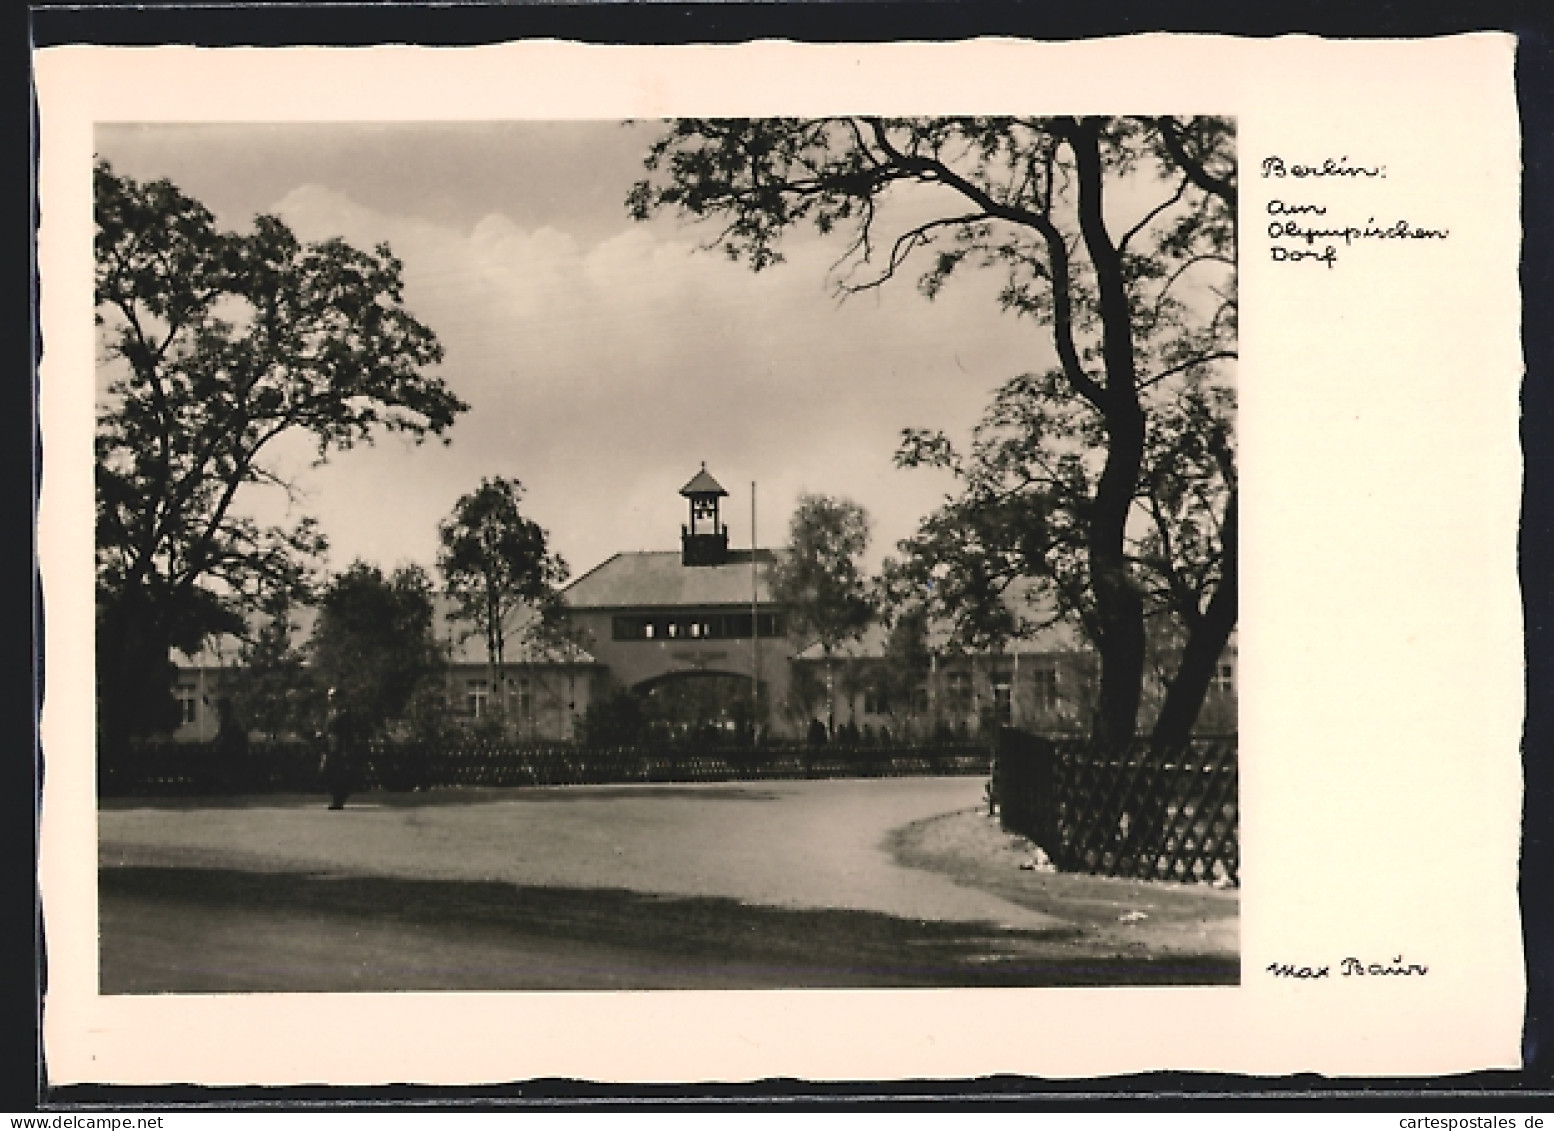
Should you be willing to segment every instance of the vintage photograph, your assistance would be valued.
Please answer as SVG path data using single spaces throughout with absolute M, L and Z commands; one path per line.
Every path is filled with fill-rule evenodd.
M 1241 981 L 1237 675 L 1237 135 L 1233 117 L 1144 116 L 277 123 L 98 123 L 94 130 L 96 694 L 100 994 L 1235 985 Z

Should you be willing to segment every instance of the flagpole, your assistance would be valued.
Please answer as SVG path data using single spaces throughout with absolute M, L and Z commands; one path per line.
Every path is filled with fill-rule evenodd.
M 758 603 L 758 575 L 756 491 L 756 481 L 751 482 L 751 553 L 752 669 L 751 700 L 751 733 L 753 746 L 758 743 L 759 723 L 759 675 L 760 669 Z

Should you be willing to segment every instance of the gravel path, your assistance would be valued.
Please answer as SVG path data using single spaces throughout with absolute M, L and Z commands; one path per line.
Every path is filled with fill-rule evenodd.
M 983 779 L 975 778 L 892 779 L 622 786 L 362 795 L 341 812 L 329 812 L 319 798 L 260 798 L 228 804 L 106 802 L 99 817 L 100 863 L 105 867 L 132 865 L 203 867 L 499 882 L 562 888 L 608 888 L 669 895 L 726 897 L 757 906 L 875 911 L 902 918 L 951 922 L 984 922 L 1027 931 L 1065 926 L 1052 916 L 893 860 L 890 834 L 914 822 L 983 805 Z

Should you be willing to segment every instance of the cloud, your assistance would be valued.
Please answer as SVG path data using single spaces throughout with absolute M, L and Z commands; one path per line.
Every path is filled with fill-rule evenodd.
M 273 209 L 307 239 L 341 236 L 358 246 L 388 242 L 405 266 L 405 302 L 443 341 L 447 355 L 439 373 L 471 406 L 447 448 L 390 441 L 336 457 L 329 467 L 306 474 L 313 509 L 332 538 L 336 566 L 358 556 L 388 564 L 435 557 L 435 523 L 485 475 L 518 476 L 529 489 L 526 506 L 580 573 L 616 550 L 675 546 L 684 505 L 676 492 L 703 461 L 734 495 L 727 516 L 736 544 L 748 541 L 749 483 L 759 481 L 762 543 L 778 541 L 800 490 L 853 496 L 876 516 L 876 556 L 908 533 L 948 486 L 930 473 L 896 471 L 889 460 L 901 428 L 914 424 L 965 432 L 998 382 L 1049 357 L 1040 329 L 997 312 L 995 280 L 973 276 L 953 284 L 932 304 L 916 294 L 908 277 L 840 303 L 826 284 L 839 245 L 812 238 L 792 241 L 787 264 L 758 274 L 696 246 L 707 235 L 660 220 L 587 243 L 553 227 L 524 228 L 502 213 L 491 213 L 466 229 L 375 211 L 328 187 L 307 184 L 288 193 Z

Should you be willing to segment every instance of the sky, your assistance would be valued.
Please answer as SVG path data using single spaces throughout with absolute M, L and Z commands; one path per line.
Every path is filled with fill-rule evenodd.
M 436 561 L 436 524 L 485 476 L 517 477 L 526 488 L 523 510 L 542 525 L 577 577 L 618 551 L 676 548 L 687 506 L 677 492 L 703 464 L 730 493 L 722 511 L 734 546 L 750 545 L 752 483 L 756 493 L 759 545 L 781 544 L 801 492 L 844 496 L 862 504 L 873 518 L 872 567 L 954 487 L 943 472 L 896 469 L 891 461 L 903 427 L 933 427 L 964 437 L 1001 381 L 1051 364 L 1051 348 L 1039 327 L 998 310 L 994 272 L 966 272 L 931 302 L 917 293 L 910 274 L 872 292 L 838 300 L 830 268 L 843 249 L 839 238 L 796 233 L 783 246 L 788 262 L 758 274 L 703 246 L 715 232 L 668 215 L 634 223 L 622 203 L 660 126 L 656 123 L 516 122 L 512 123 L 151 125 L 98 126 L 95 148 L 120 174 L 143 180 L 165 177 L 212 210 L 221 226 L 242 230 L 259 212 L 278 215 L 307 241 L 340 236 L 361 247 L 387 242 L 404 264 L 405 304 L 444 344 L 445 360 L 432 371 L 472 407 L 454 423 L 447 446 L 386 436 L 311 469 L 305 444 L 279 446 L 270 463 L 301 487 L 300 511 L 317 517 L 331 545 L 327 565 L 340 570 L 358 558 L 386 567 Z M 280 518 L 288 503 L 255 487 L 245 507 L 262 518 Z

